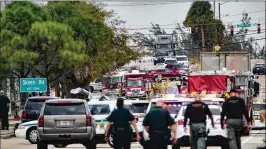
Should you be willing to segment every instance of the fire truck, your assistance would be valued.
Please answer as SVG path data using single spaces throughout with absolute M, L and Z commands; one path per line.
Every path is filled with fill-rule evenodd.
M 188 81 L 186 89 L 183 93 L 188 94 L 186 95 L 201 94 L 210 95 L 214 95 L 214 97 L 224 97 L 225 94 L 229 95 L 229 91 L 233 88 L 237 90 L 237 95 L 245 100 L 246 105 L 249 111 L 250 117 L 252 117 L 252 102 L 254 98 L 255 94 L 254 87 L 254 82 L 253 78 L 254 78 L 253 74 L 250 72 L 240 72 L 235 70 L 231 71 L 227 71 L 225 70 L 223 71 L 200 71 L 202 72 L 191 73 L 188 77 Z M 244 130 L 245 130 L 244 134 L 247 135 L 249 134 L 247 127 L 247 123 L 245 120 Z
M 150 80 L 147 79 L 147 77 L 146 73 L 141 73 L 137 70 L 132 70 L 132 72 L 125 75 L 126 82 L 125 87 L 125 94 L 127 98 L 148 97 L 147 96 L 148 90 L 152 88 Z
M 103 83 L 102 81 L 103 91 L 106 92 L 113 92 L 114 94 L 118 94 L 122 92 L 122 94 L 126 91 L 124 90 L 125 80 L 125 74 L 128 72 L 126 71 L 123 71 L 119 72 L 112 72 L 108 73 L 108 75 L 103 76 Z

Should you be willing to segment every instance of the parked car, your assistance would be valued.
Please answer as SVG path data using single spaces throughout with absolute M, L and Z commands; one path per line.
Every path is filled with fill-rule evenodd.
M 222 109 L 218 102 L 204 102 L 209 106 L 211 113 L 212 111 L 214 121 L 215 123 L 215 127 L 214 129 L 211 125 L 211 121 L 209 118 L 207 119 L 206 130 L 208 130 L 209 131 L 207 139 L 207 146 L 219 146 L 223 149 L 228 149 L 229 147 L 228 141 L 227 130 L 225 129 L 221 129 L 220 118 L 221 111 Z M 184 126 L 183 128 L 184 122 L 184 114 L 188 103 L 184 103 L 181 108 L 180 111 L 177 116 L 177 125 L 178 123 L 177 132 L 177 137 L 178 143 L 173 145 L 173 149 L 179 149 L 182 147 L 186 147 L 190 146 L 189 136 L 190 136 L 189 130 L 190 128 L 191 127 L 187 126 L 188 130 L 185 134 L 184 130 Z
M 253 124 L 252 129 L 263 130 L 261 129 L 266 129 L 265 122 L 260 120 L 264 118 L 259 117 L 261 116 L 260 113 L 262 110 L 266 110 L 265 102 L 261 102 L 259 103 L 253 103 L 252 109 L 253 113 Z
M 22 123 L 28 122 L 30 121 L 37 120 L 38 118 L 42 107 L 45 102 L 45 101 L 53 99 L 57 99 L 60 97 L 44 96 L 36 96 L 34 97 L 29 97 L 26 102 L 22 113 L 21 119 Z
M 174 58 L 165 58 L 164 64 L 166 65 L 169 64 L 177 64 L 177 60 Z
M 252 70 L 253 74 L 266 74 L 266 65 L 262 63 L 258 63 L 260 64 L 255 64 L 254 68 L 253 66 L 253 72 Z
M 168 57 L 168 53 L 166 52 L 158 52 L 153 55 L 153 60 L 155 66 L 157 63 L 164 63 L 166 57 Z
M 19 138 L 22 138 L 27 140 L 32 144 L 36 144 L 38 142 L 38 138 L 37 136 L 38 134 L 37 129 L 37 125 L 38 121 L 36 120 L 32 121 L 31 121 L 20 124 L 16 130 L 15 131 L 15 136 Z
M 102 80 L 100 78 L 96 78 L 98 79 L 95 79 L 95 81 L 91 82 L 88 87 L 87 89 L 91 91 L 91 92 L 98 91 L 102 92 L 103 88 L 102 84 Z
M 85 100 L 79 99 L 56 99 L 54 100 L 50 100 L 46 101 L 41 111 L 40 118 L 39 116 L 37 129 L 38 131 L 38 138 L 39 140 L 37 144 L 37 149 L 47 149 L 48 144 L 60 144 L 64 147 L 70 144 L 79 143 L 83 145 L 88 149 L 96 149 L 96 142 L 93 140 L 96 135 L 96 125 L 94 119 L 93 119 L 89 109 L 88 104 Z
M 185 55 L 179 55 L 175 57 L 177 58 L 176 59 L 178 63 L 180 63 L 184 64 L 185 67 L 189 68 L 189 61 L 187 56 Z

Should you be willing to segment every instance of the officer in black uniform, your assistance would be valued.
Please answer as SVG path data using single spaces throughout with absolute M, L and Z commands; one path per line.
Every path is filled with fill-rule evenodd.
M 201 101 L 201 98 L 199 94 L 197 94 L 195 98 L 195 101 L 187 105 L 187 109 L 186 109 L 184 117 L 184 131 L 187 132 L 187 128 L 186 128 L 188 117 L 190 120 L 190 143 L 191 149 L 206 149 L 206 145 L 205 138 L 207 136 L 206 129 L 206 115 L 208 115 L 212 122 L 212 126 L 215 127 L 211 111 L 210 110 L 206 104 Z
M 173 119 L 168 111 L 162 108 L 164 104 L 164 102 L 162 101 L 157 101 L 156 106 L 152 109 L 150 111 L 145 117 L 143 123 L 144 129 L 149 133 L 150 137 L 150 141 L 147 148 L 152 149 L 167 149 L 167 145 L 171 140 L 174 144 L 176 141 L 176 127 L 177 127 Z M 168 131 L 168 126 L 171 126 L 171 129 L 174 135 L 173 135 L 171 139 L 171 134 L 169 130 Z
M 123 109 L 124 103 L 124 99 L 122 98 L 118 98 L 117 101 L 117 109 L 113 111 L 107 119 L 107 125 L 105 135 L 105 141 L 108 142 L 109 138 L 108 133 L 109 135 L 109 131 L 111 124 L 112 123 L 113 123 L 114 135 L 114 149 L 130 149 L 131 140 L 132 136 L 132 130 L 130 126 L 131 123 L 134 128 L 136 133 L 136 138 L 138 142 L 140 139 L 140 138 L 137 127 L 135 122 L 135 118 L 130 112 L 130 111 L 124 108 Z
M 230 92 L 230 98 L 226 100 L 223 104 L 223 106 L 221 116 L 221 126 L 223 130 L 224 128 L 224 123 L 223 123 L 225 115 L 227 119 L 226 122 L 226 128 L 228 132 L 229 142 L 230 149 L 241 149 L 241 132 L 243 128 L 243 115 L 244 115 L 248 123 L 248 128 L 251 129 L 251 121 L 248 114 L 248 111 L 245 105 L 245 101 L 239 97 L 236 97 L 236 90 L 234 89 L 233 88 Z

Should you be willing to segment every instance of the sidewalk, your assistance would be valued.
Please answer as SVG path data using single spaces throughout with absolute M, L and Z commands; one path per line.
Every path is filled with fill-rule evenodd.
M 20 119 L 15 119 L 14 116 L 10 116 L 9 119 L 9 130 L 0 130 L 0 135 L 1 139 L 7 139 L 11 138 L 15 136 L 14 132 L 16 124 L 20 124 L 21 123 Z

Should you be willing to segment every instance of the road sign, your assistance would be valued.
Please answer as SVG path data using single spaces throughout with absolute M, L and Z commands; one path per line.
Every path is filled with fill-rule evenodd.
M 184 32 L 187 33 L 191 33 L 191 27 L 183 27 Z
M 46 78 L 21 78 L 20 81 L 20 92 L 46 92 L 47 90 L 47 82 Z
M 242 28 L 251 27 L 251 24 L 237 24 L 237 28 Z
M 214 48 L 216 50 L 214 51 L 219 51 L 221 47 L 217 44 Z

